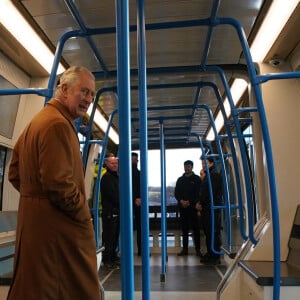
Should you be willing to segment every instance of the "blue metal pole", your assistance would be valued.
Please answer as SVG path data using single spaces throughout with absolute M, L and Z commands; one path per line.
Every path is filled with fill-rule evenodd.
M 213 30 L 213 26 L 209 26 L 206 38 L 205 46 L 203 52 L 201 63 L 201 66 L 205 66 L 206 64 L 211 43 L 212 34 Z M 220 3 L 220 0 L 214 0 L 211 11 L 210 18 L 212 20 L 214 20 L 216 17 Z
M 257 241 L 254 235 L 254 231 L 253 212 L 252 208 L 253 202 L 252 188 L 250 184 L 251 180 L 250 179 L 250 172 L 249 167 L 247 161 L 247 157 L 246 150 L 238 118 L 238 116 L 231 93 L 230 88 L 225 75 L 222 69 L 218 67 L 209 67 L 206 69 L 216 71 L 219 75 L 223 84 L 230 106 L 231 112 L 235 127 L 240 150 L 241 158 L 243 169 L 243 173 L 245 180 L 245 187 L 247 199 L 246 203 L 248 208 L 248 217 L 249 237 L 253 244 L 257 245 Z
M 165 179 L 166 174 L 165 153 L 164 135 L 163 128 L 163 121 L 160 121 L 160 148 L 161 176 L 161 265 L 161 276 L 160 278 L 161 282 L 165 282 L 166 266 L 167 245 L 166 244 L 166 177 Z
M 235 148 L 233 141 L 234 136 L 231 132 L 228 122 L 224 106 L 221 97 L 220 93 L 217 87 L 214 83 L 208 83 L 208 87 L 209 85 L 214 91 L 219 104 L 220 110 L 224 119 L 224 123 L 225 127 L 228 137 L 227 136 L 230 147 L 235 173 L 236 182 L 239 183 L 241 182 L 240 175 Z M 241 184 L 236 184 L 237 193 L 238 199 L 238 205 L 240 216 L 240 232 L 243 239 L 245 240 L 249 237 L 246 234 L 245 230 L 244 217 L 244 212 L 242 196 L 241 188 Z M 216 129 L 214 129 L 214 132 L 216 132 Z M 220 135 L 219 138 L 221 138 Z
M 131 126 L 130 121 L 131 117 L 130 83 L 129 34 L 129 5 L 128 0 L 116 0 L 117 47 L 117 77 L 119 102 L 119 126 L 120 134 L 119 157 L 119 164 L 120 212 L 121 244 L 121 266 L 122 300 L 133 300 L 134 296 L 133 239 L 133 224 L 132 201 L 132 186 L 131 145 Z
M 105 133 L 104 138 L 102 142 L 98 141 L 98 142 L 102 144 L 102 150 L 100 155 L 98 172 L 97 175 L 97 179 L 95 185 L 96 185 L 94 197 L 94 207 L 92 210 L 94 214 L 94 226 L 95 234 L 96 246 L 99 247 L 99 229 L 98 225 L 99 225 L 98 221 L 99 219 L 98 212 L 99 208 L 100 188 L 101 178 L 102 168 L 107 147 L 109 136 L 109 131 L 115 114 L 116 114 L 117 110 L 114 110 L 111 114 L 108 123 L 108 127 Z M 92 142 L 88 140 L 88 144 L 85 144 L 85 147 L 88 148 L 88 145 Z M 92 123 L 94 116 L 95 115 L 91 115 L 92 120 L 91 121 Z
M 141 216 L 142 248 L 142 299 L 146 300 L 150 299 L 150 270 L 149 255 L 150 257 L 149 248 L 149 221 L 148 188 L 148 168 L 147 164 L 148 160 L 147 156 L 148 152 L 147 117 L 147 92 L 146 57 L 145 19 L 144 12 L 144 0 L 137 0 L 137 25 L 138 55 L 139 77 L 139 104 L 140 134 L 141 180 L 141 197 L 142 201 L 141 208 Z
M 277 193 L 276 186 L 276 180 L 273 159 L 272 149 L 269 131 L 261 93 L 260 88 L 257 82 L 260 77 L 257 76 L 254 65 L 244 32 L 240 23 L 233 19 L 222 19 L 222 24 L 229 24 L 233 26 L 236 30 L 242 46 L 249 70 L 249 75 L 251 83 L 253 88 L 261 124 L 261 127 L 265 148 L 268 172 L 271 200 L 273 234 L 274 265 L 273 297 L 273 300 L 280 300 L 280 235 L 279 214 Z

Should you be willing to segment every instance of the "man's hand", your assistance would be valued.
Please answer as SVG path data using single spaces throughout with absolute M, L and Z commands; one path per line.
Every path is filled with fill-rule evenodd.
M 186 208 L 191 205 L 190 204 L 189 200 L 181 200 L 180 202 L 182 207 L 185 208 Z

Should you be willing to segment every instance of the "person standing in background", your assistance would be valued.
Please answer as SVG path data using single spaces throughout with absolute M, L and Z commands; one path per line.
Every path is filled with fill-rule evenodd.
M 180 177 L 177 180 L 175 188 L 175 197 L 178 202 L 182 232 L 182 250 L 176 255 L 180 256 L 184 256 L 188 255 L 188 247 L 189 229 L 191 228 L 193 231 L 193 237 L 196 254 L 197 256 L 201 256 L 200 247 L 200 233 L 199 222 L 197 212 L 195 205 L 199 200 L 199 196 L 201 181 L 200 177 L 193 172 L 193 163 L 190 159 L 184 162 L 184 174 Z
M 111 269 L 119 268 L 120 260 L 117 254 L 117 250 L 118 246 L 120 230 L 120 220 L 119 185 L 118 160 L 114 154 L 110 153 L 106 155 L 104 163 L 107 170 L 101 179 L 100 187 L 101 193 L 102 217 L 102 238 L 103 244 L 105 248 L 103 252 L 102 257 L 103 264 L 106 268 Z
M 196 207 L 200 211 L 202 223 L 203 228 L 206 240 L 206 244 L 207 252 L 200 260 L 202 263 L 215 265 L 220 263 L 220 255 L 215 253 L 212 248 L 220 253 L 221 241 L 221 211 L 217 209 L 213 210 L 214 216 L 214 240 L 212 246 L 212 219 L 211 200 L 214 206 L 222 205 L 222 176 L 217 170 L 214 164 L 214 160 L 212 158 L 208 158 L 206 161 L 202 160 L 202 166 L 205 171 L 206 175 L 203 180 L 201 186 L 200 200 Z M 211 182 L 213 199 L 210 199 L 208 176 L 208 172 Z M 209 170 L 205 169 L 207 164 L 208 169 Z
M 87 68 L 74 66 L 65 71 L 61 76 L 55 91 L 55 98 L 51 99 L 47 104 L 32 120 L 20 136 L 14 148 L 8 176 L 11 183 L 20 193 L 17 224 L 13 276 L 12 281 L 7 300 L 54 299 L 82 299 L 97 300 L 101 299 L 100 288 L 97 271 L 96 248 L 91 216 L 86 197 L 82 159 L 74 120 L 85 115 L 94 98 L 95 92 L 95 78 Z
M 137 252 L 138 256 L 141 256 L 141 208 L 140 187 L 140 171 L 137 166 L 138 164 L 138 155 L 136 152 L 132 152 L 132 190 L 133 204 L 134 222 L 136 233 Z

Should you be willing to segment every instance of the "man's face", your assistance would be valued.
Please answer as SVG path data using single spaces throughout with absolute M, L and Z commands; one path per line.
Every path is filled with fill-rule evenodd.
M 132 163 L 133 165 L 137 165 L 138 163 L 138 157 L 133 155 L 132 158 Z
M 184 164 L 184 170 L 185 174 L 191 174 L 193 169 L 193 166 L 190 164 Z
M 112 171 L 117 172 L 118 170 L 118 159 L 115 157 L 110 157 L 106 159 L 105 163 L 108 168 Z
M 95 94 L 95 80 L 87 73 L 81 73 L 79 79 L 71 85 L 67 84 L 62 85 L 62 90 L 64 97 L 63 101 L 69 112 L 74 119 L 85 116 L 86 113 L 90 105 L 93 101 Z
M 209 168 L 213 165 L 213 162 L 211 162 L 207 160 L 206 161 L 208 169 Z M 206 167 L 205 160 L 202 160 L 202 167 L 205 171 L 206 169 Z

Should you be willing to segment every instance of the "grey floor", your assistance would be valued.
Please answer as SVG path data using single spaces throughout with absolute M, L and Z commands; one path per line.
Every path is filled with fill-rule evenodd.
M 201 264 L 199 258 L 193 254 L 183 257 L 179 257 L 175 254 L 168 255 L 168 260 L 165 275 L 164 273 L 165 282 L 160 282 L 161 274 L 161 258 L 159 254 L 155 254 L 150 257 L 150 293 L 151 299 L 171 299 L 175 300 L 184 298 L 188 300 L 197 299 L 201 296 L 201 299 L 206 300 L 216 299 L 216 290 L 219 283 L 226 270 L 225 264 L 222 260 L 222 264 L 217 266 L 208 266 Z M 100 280 L 104 289 L 105 299 L 112 300 L 121 299 L 121 270 L 117 270 L 109 271 L 101 267 L 99 272 Z M 134 280 L 135 294 L 133 299 L 142 299 L 142 273 L 141 258 L 135 255 Z

